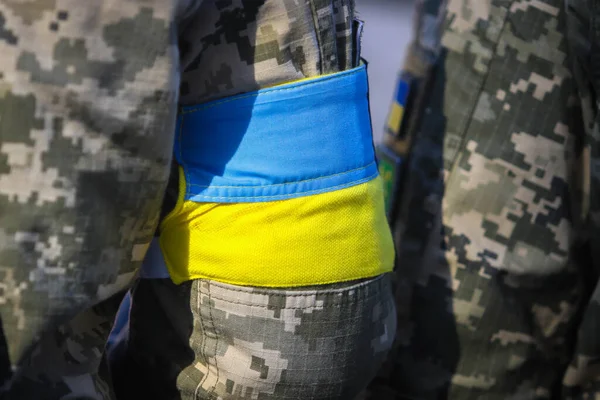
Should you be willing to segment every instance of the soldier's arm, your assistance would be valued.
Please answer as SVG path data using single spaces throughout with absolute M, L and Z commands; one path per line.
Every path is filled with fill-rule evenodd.
M 142 260 L 155 229 L 170 165 L 178 87 L 177 37 L 173 27 L 184 2 L 148 1 L 99 1 L 88 4 L 70 0 L 22 2 L 3 0 L 0 4 L 0 277 L 2 284 L 0 311 L 10 361 L 17 365 L 44 329 L 65 321 L 79 311 L 125 288 Z

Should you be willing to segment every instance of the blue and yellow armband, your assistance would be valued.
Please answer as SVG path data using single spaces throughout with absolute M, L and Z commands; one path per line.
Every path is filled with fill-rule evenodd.
M 180 190 L 177 204 L 161 223 L 160 245 L 171 277 L 176 284 L 199 277 L 240 285 L 279 287 L 318 285 L 367 278 L 391 271 L 394 257 L 393 243 L 385 215 L 383 190 L 374 153 L 369 112 L 366 68 L 362 66 L 352 70 L 257 91 L 182 109 L 177 122 L 175 157 L 180 167 Z

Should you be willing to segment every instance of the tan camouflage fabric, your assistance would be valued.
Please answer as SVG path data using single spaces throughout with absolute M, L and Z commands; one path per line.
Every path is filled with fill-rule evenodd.
M 416 16 L 418 30 L 408 58 L 434 54 L 438 58 L 432 73 L 432 84 L 417 124 L 413 125 L 415 136 L 406 189 L 403 193 L 396 290 L 399 325 L 394 351 L 363 399 L 436 399 L 469 400 L 600 399 L 600 167 L 600 126 L 598 100 L 600 85 L 600 2 L 579 0 L 419 0 Z
M 2 331 L 0 343 L 0 399 L 116 399 L 115 387 L 125 399 L 348 399 L 366 386 L 391 344 L 396 325 L 388 276 L 332 287 L 271 291 L 226 287 L 210 281 L 189 282 L 176 288 L 169 280 L 139 281 L 133 292 L 132 327 L 126 366 L 142 361 L 141 370 L 110 371 L 103 350 L 124 290 L 129 288 L 156 230 L 171 168 L 174 120 L 178 107 L 316 75 L 340 71 L 353 67 L 352 24 L 355 8 L 351 0 L 97 0 L 0 0 L 0 312 Z M 130 349 L 153 350 L 140 355 Z

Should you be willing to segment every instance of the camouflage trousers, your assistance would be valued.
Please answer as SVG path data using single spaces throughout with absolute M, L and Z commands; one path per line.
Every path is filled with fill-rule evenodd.
M 105 0 L 90 2 L 75 0 L 0 0 L 0 313 L 2 331 L 0 337 L 0 398 L 5 399 L 112 399 L 119 398 L 202 399 L 349 399 L 366 385 L 390 345 L 396 324 L 388 276 L 343 284 L 291 289 L 243 288 L 207 280 L 189 281 L 176 287 L 169 279 L 139 280 L 133 289 L 127 346 L 118 363 L 109 367 L 104 347 L 124 292 L 129 289 L 155 233 L 170 175 L 176 108 L 299 79 L 353 68 L 353 1 L 316 1 Z
M 372 384 L 365 399 L 488 399 L 600 399 L 600 126 L 598 97 L 600 88 L 600 2 L 577 0 L 516 0 L 448 1 L 422 0 L 417 15 L 418 30 L 407 61 L 425 51 L 435 52 L 438 58 L 421 109 L 408 111 L 418 118 L 410 127 L 415 138 L 403 198 L 400 219 L 397 306 L 399 318 L 396 345 L 384 369 Z

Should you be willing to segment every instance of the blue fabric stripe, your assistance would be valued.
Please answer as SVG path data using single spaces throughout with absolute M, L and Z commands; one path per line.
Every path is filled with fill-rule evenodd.
M 179 116 L 175 155 L 179 163 L 183 166 L 187 185 L 186 199 L 203 202 L 256 202 L 292 198 L 340 189 L 373 179 L 378 174 L 374 153 L 367 96 L 367 79 L 365 66 L 308 81 L 289 84 L 200 105 L 183 108 Z
M 140 279 L 151 278 L 170 278 L 159 242 L 158 238 L 154 237 L 149 247 L 140 269 Z
M 400 105 L 404 107 L 406 106 L 406 101 L 409 91 L 409 83 L 403 80 L 399 80 L 396 96 L 396 102 Z

